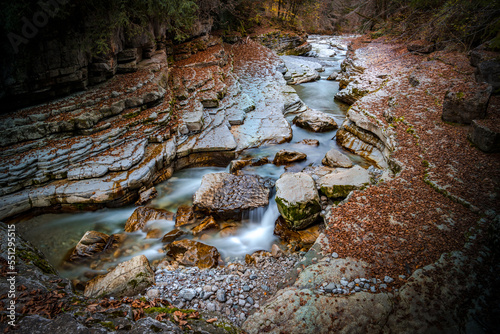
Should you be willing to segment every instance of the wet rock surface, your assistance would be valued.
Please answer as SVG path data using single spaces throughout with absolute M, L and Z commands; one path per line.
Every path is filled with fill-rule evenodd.
M 104 251 L 112 249 L 114 244 L 115 244 L 119 241 L 114 239 L 114 236 L 110 236 L 104 233 L 99 232 L 95 231 L 87 231 L 75 247 L 68 259 L 71 262 L 84 260 Z
M 202 220 L 200 224 L 199 224 L 195 227 L 191 229 L 192 234 L 195 236 L 204 232 L 214 229 L 218 230 L 220 227 L 219 225 L 212 216 L 209 216 Z
M 269 188 L 265 186 L 264 181 L 259 177 L 248 175 L 237 176 L 227 173 L 212 173 L 204 176 L 200 187 L 196 192 L 194 196 L 193 203 L 195 210 L 209 214 L 214 214 L 223 217 L 239 216 L 242 211 L 267 205 L 269 201 Z
M 178 240 L 180 241 L 175 241 L 165 246 L 166 255 L 172 258 L 179 263 L 188 266 L 196 266 L 201 269 L 213 268 L 218 266 L 221 261 L 219 252 L 216 248 L 193 240 Z
M 185 233 L 184 231 L 177 229 L 173 229 L 173 230 L 167 233 L 163 236 L 162 241 L 164 243 L 170 243 L 174 241 L 184 235 Z
M 273 164 L 278 165 L 276 166 L 291 164 L 291 163 L 305 160 L 307 157 L 307 155 L 301 152 L 296 151 L 292 151 L 283 149 L 277 152 L 273 160 Z
M 178 207 L 177 212 L 175 216 L 175 227 L 182 227 L 182 226 L 194 224 L 196 222 L 195 219 L 193 208 L 194 207 L 186 205 L 182 205 Z
M 298 126 L 305 129 L 315 132 L 324 132 L 333 130 L 338 127 L 336 123 L 333 118 L 322 112 L 314 110 L 309 109 L 298 116 L 294 118 L 293 123 Z
M 308 250 L 315 242 L 320 233 L 320 225 L 314 225 L 302 230 L 292 230 L 284 219 L 280 216 L 276 221 L 274 231 L 274 235 L 278 236 L 281 240 L 291 245 L 291 249 L 296 251 L 301 250 Z
M 140 230 L 147 232 L 147 228 L 146 225 L 150 222 L 157 220 L 173 220 L 174 214 L 166 210 L 153 208 L 144 206 L 136 209 L 128 219 L 125 225 L 124 232 L 134 232 Z
M 312 81 L 320 80 L 320 76 L 318 72 L 324 71 L 323 67 L 318 63 L 309 61 L 302 58 L 289 56 L 284 56 L 280 58 L 284 61 L 287 72 L 284 73 L 284 77 L 288 85 L 294 85 Z
M 332 149 L 327 152 L 327 153 L 322 161 L 323 164 L 330 167 L 336 167 L 349 168 L 353 166 L 352 162 L 348 157 L 337 150 L 336 149 Z

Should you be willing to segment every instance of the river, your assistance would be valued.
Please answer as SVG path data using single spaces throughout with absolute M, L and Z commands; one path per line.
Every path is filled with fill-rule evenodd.
M 63 277 L 85 280 L 97 273 L 102 273 L 110 267 L 141 254 L 146 255 L 150 261 L 162 258 L 164 254 L 159 252 L 163 246 L 160 239 L 147 239 L 144 232 L 128 233 L 124 243 L 118 251 L 91 262 L 80 265 L 68 265 L 64 260 L 86 231 L 93 230 L 108 234 L 122 233 L 126 221 L 135 209 L 134 205 L 128 207 L 70 214 L 46 214 L 18 223 L 17 227 L 21 234 L 45 254 L 49 262 L 55 266 Z M 237 235 L 220 237 L 217 232 L 201 240 L 217 248 L 224 259 L 238 260 L 258 250 L 269 250 L 277 238 L 273 235 L 274 225 L 279 213 L 272 193 L 269 205 L 264 208 L 255 209 L 247 213 L 241 222 L 232 222 L 239 227 Z M 345 51 L 334 49 L 320 36 L 311 36 L 310 41 L 318 57 L 306 59 L 322 63 L 325 69 L 320 80 L 294 86 L 299 96 L 309 107 L 332 115 L 339 126 L 345 118 L 347 106 L 332 100 L 339 88 L 338 82 L 326 80 L 331 73 L 340 71 L 340 63 L 345 57 Z M 242 152 L 240 157 L 267 157 L 271 160 L 276 152 L 282 149 L 296 150 L 307 154 L 307 160 L 295 164 L 287 171 L 299 171 L 309 165 L 318 166 L 328 150 L 335 148 L 349 156 L 354 163 L 366 165 L 359 157 L 343 150 L 333 139 L 336 131 L 314 133 L 292 125 L 293 137 L 290 142 L 278 145 L 268 145 Z M 150 203 L 150 206 L 169 210 L 175 213 L 180 204 L 192 205 L 192 198 L 201 183 L 201 178 L 208 173 L 228 171 L 228 168 L 204 167 L 200 168 L 189 168 L 175 172 L 170 179 L 156 186 L 160 195 Z M 266 164 L 258 167 L 246 166 L 241 173 L 258 175 L 275 179 L 285 172 L 285 167 Z M 168 232 L 174 228 L 174 221 L 155 221 L 150 227 L 160 229 L 163 234 Z M 317 139 L 320 143 L 319 147 L 297 143 L 304 139 Z

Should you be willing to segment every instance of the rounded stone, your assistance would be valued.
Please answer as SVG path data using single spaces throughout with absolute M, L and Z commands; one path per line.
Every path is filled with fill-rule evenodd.
M 279 212 L 288 224 L 290 228 L 295 230 L 299 229 L 303 229 L 312 224 L 318 218 L 321 208 L 319 195 L 314 181 L 310 175 L 303 173 L 284 173 L 276 183 L 276 197 L 275 197 Z

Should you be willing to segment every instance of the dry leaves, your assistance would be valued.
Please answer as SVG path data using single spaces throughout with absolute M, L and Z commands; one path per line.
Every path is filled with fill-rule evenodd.
M 500 155 L 485 154 L 470 145 L 467 140 L 468 127 L 445 124 L 441 121 L 442 105 L 445 93 L 451 82 L 466 82 L 474 79 L 467 58 L 462 55 L 439 55 L 451 60 L 449 65 L 437 60 L 429 61 L 425 58 L 407 53 L 404 45 L 373 43 L 357 55 L 362 54 L 369 66 L 364 75 L 368 77 L 382 73 L 390 76 L 390 80 L 379 97 L 359 100 L 355 105 L 359 110 L 367 110 L 389 129 L 389 124 L 382 114 L 389 109 L 396 119 L 404 117 L 405 122 L 392 123 L 392 129 L 396 134 L 398 150 L 391 155 L 404 165 L 403 172 L 394 180 L 354 193 L 349 202 L 333 210 L 327 234 L 334 251 L 342 257 L 351 257 L 368 262 L 372 268 L 372 275 L 381 279 L 386 275 L 396 278 L 400 275 L 409 275 L 416 269 L 436 261 L 444 253 L 463 248 L 465 240 L 464 236 L 479 218 L 477 214 L 434 189 L 424 181 L 426 177 L 442 186 L 451 194 L 463 198 L 482 209 L 495 208 L 500 209 L 491 194 L 500 187 L 498 172 L 500 168 Z M 411 87 L 408 77 L 413 72 L 420 76 L 420 85 Z M 367 46 L 359 41 L 352 46 L 358 48 Z M 394 285 L 400 285 L 404 281 L 395 279 Z

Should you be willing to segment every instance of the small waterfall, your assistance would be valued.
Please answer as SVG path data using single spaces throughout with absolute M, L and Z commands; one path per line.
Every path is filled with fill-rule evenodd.
M 268 206 L 250 210 L 247 214 L 248 219 L 244 219 L 244 225 L 239 231 L 237 235 L 224 238 L 216 238 L 206 241 L 206 243 L 216 247 L 223 257 L 241 257 L 259 250 L 269 250 L 273 242 L 278 239 L 273 234 L 275 222 L 279 216 L 279 213 L 273 195 Z

